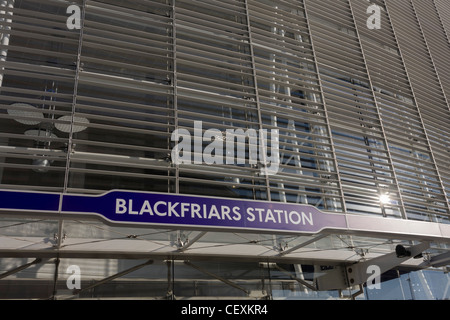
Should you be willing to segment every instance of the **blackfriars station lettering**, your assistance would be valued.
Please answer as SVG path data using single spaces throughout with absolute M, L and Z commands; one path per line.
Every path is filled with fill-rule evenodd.
M 115 214 L 142 215 L 146 215 L 164 217 L 187 218 L 194 219 L 221 220 L 238 221 L 245 219 L 250 222 L 256 221 L 262 223 L 305 225 L 314 226 L 314 220 L 312 212 L 297 211 L 293 210 L 268 209 L 257 207 L 248 207 L 244 210 L 239 206 L 218 205 L 212 204 L 202 204 L 185 202 L 157 201 L 153 203 L 148 200 L 138 203 L 132 199 L 126 199 L 116 198 Z
M 346 229 L 346 221 L 344 215 L 323 212 L 313 206 L 301 204 L 239 199 L 176 194 L 114 190 L 98 196 L 74 195 L 63 195 L 62 211 L 68 213 L 91 213 L 99 215 L 110 223 L 126 225 L 146 225 L 165 228 L 170 227 L 235 231 L 260 232 L 276 232 L 302 234 L 314 234 L 326 229 Z

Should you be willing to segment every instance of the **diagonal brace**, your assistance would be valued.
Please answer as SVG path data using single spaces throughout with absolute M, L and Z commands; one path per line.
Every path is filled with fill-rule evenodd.
M 29 267 L 36 264 L 40 263 L 43 260 L 39 258 L 38 258 L 31 262 L 18 267 L 4 273 L 0 275 L 0 279 L 2 279 L 8 276 L 16 273 L 28 268 Z
M 123 271 L 99 281 L 87 287 L 77 290 L 73 291 L 75 295 L 98 286 L 102 284 L 106 283 L 115 279 L 123 276 L 127 274 L 142 268 L 153 263 L 153 260 L 149 260 L 146 262 L 138 265 Z
M 233 282 L 219 276 L 203 269 L 188 261 L 184 261 L 185 264 L 190 266 L 200 271 L 227 284 L 235 288 L 244 292 L 248 295 L 249 293 L 249 291 L 242 287 L 234 283 Z

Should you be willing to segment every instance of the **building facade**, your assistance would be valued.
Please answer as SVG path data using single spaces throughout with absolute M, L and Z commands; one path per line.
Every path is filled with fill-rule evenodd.
M 128 298 L 169 299 L 183 298 L 322 299 L 448 299 L 450 295 L 449 261 L 450 226 L 449 59 L 450 5 L 444 0 L 160 0 L 2 0 L 0 8 L 0 188 L 3 192 L 0 207 L 0 299 Z M 215 225 L 180 225 L 167 220 L 147 224 L 105 221 L 85 199 L 97 199 L 115 190 L 157 196 L 193 195 L 217 204 L 227 200 L 269 207 L 284 204 L 316 209 L 328 216 L 344 218 L 342 227 L 332 223 L 314 231 L 235 227 L 232 223 L 243 217 L 241 212 L 225 211 L 195 215 L 191 206 L 191 217 L 217 220 Z M 301 225 L 319 223 L 315 215 L 270 214 L 262 209 L 251 216 L 262 223 Z M 116 199 L 115 214 L 157 216 L 156 208 Z M 62 200 L 67 194 L 79 200 L 80 215 L 65 209 Z M 44 208 L 44 198 L 56 195 L 60 201 L 55 210 Z M 181 205 L 176 199 L 164 214 L 179 217 Z M 353 277 L 352 270 L 362 271 L 362 276 Z

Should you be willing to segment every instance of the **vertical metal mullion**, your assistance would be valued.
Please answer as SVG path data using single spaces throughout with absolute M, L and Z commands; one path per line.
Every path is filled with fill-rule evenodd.
M 53 288 L 52 295 L 51 299 L 55 300 L 56 299 L 57 291 L 57 284 L 59 276 L 59 271 L 60 261 L 59 254 L 57 254 L 54 265 L 55 265 L 54 275 L 53 280 Z
M 173 68 L 173 98 L 174 120 L 174 130 L 178 129 L 178 116 L 177 93 L 177 41 L 176 18 L 176 0 L 173 0 L 172 7 L 172 32 Z M 176 164 L 175 171 L 175 193 L 178 194 L 179 192 L 179 164 Z
M 417 100 L 414 88 L 409 75 L 408 69 L 405 62 L 402 50 L 398 41 L 398 37 L 395 30 L 386 0 L 383 0 L 386 11 L 393 33 L 394 37 L 402 63 L 403 64 L 407 80 L 409 83 L 411 90 L 414 103 L 416 107 L 418 116 L 420 121 L 428 147 L 430 153 L 430 157 L 442 189 L 443 195 L 446 200 L 448 213 L 450 214 L 450 205 L 446 195 L 443 183 L 440 176 L 432 150 L 428 135 L 424 125 L 423 119 L 421 113 Z
M 8 50 L 7 47 L 9 46 L 10 38 L 10 34 L 12 27 L 12 22 L 13 22 L 11 18 L 13 15 L 15 0 L 3 0 L 0 5 L 0 13 L 4 14 L 6 18 L 1 18 L 1 22 L 5 24 L 2 29 L 0 45 L 3 47 L 0 51 L 0 62 L 7 62 L 7 54 Z M 5 70 L 5 66 L 0 68 L 1 73 L 0 74 L 0 88 L 2 87 L 4 75 L 3 71 Z M 11 24 L 11 26 L 7 26 L 7 24 Z
M 249 11 L 248 0 L 244 0 L 246 13 L 247 25 L 248 37 L 250 53 L 251 58 L 252 70 L 254 82 L 255 95 L 256 103 L 258 118 L 258 124 L 261 131 L 259 137 L 259 143 L 261 143 L 261 136 L 263 127 L 261 111 L 257 77 L 256 70 L 256 65 L 252 37 L 252 32 L 250 20 L 250 15 Z M 269 178 L 266 173 L 265 178 L 266 184 L 267 200 L 271 202 L 271 195 Z M 259 160 L 263 162 L 266 166 L 266 155 L 267 153 L 265 148 L 262 153 L 264 158 Z
M 334 141 L 329 119 L 328 114 L 327 106 L 324 94 L 324 90 L 322 86 L 322 80 L 320 74 L 317 58 L 316 51 L 314 47 L 314 42 L 311 30 L 309 16 L 308 18 L 307 2 L 308 0 L 303 1 L 304 10 L 309 37 L 310 38 L 311 50 L 313 58 L 317 76 L 318 84 L 324 112 L 325 121 L 329 136 L 330 142 L 330 147 L 337 177 L 337 183 L 338 183 L 341 200 L 341 204 L 342 212 L 346 213 L 347 211 L 345 202 L 344 193 L 342 186 L 342 182 L 334 145 Z
M 85 17 L 86 5 L 87 0 L 83 0 L 81 22 L 80 35 L 78 45 L 78 51 L 77 55 L 76 68 L 74 82 L 74 88 L 72 104 L 71 115 L 71 120 L 69 133 L 67 154 L 66 161 L 65 176 L 64 180 L 63 193 L 66 193 L 68 188 L 68 184 L 70 164 L 70 156 L 73 149 L 73 143 L 72 145 L 73 137 L 73 125 L 75 112 L 77 101 L 78 85 L 80 76 L 81 66 L 81 58 L 83 42 L 84 32 Z
M 6 70 L 7 60 L 8 48 L 10 40 L 10 33 L 12 29 L 12 25 L 13 21 L 12 19 L 15 0 L 2 0 L 0 6 L 0 13 L 5 15 L 5 17 L 0 19 L 0 23 L 3 23 L 0 35 L 0 45 L 3 47 L 0 50 L 0 62 L 5 63 L 6 66 L 0 67 L 0 94 L 2 91 L 4 76 L 5 68 Z M 3 145 L 8 145 L 9 138 L 1 138 L 0 143 Z M 4 167 L 0 167 L 0 182 L 2 181 L 3 175 Z M 5 161 L 6 157 L 1 157 L 1 162 Z M 7 24 L 11 24 L 11 26 L 7 26 Z
M 437 5 L 436 4 L 436 0 L 432 0 L 432 2 L 438 17 L 441 24 L 442 29 L 447 39 L 449 45 L 450 43 L 450 38 L 448 33 L 443 23 L 443 19 L 442 18 L 441 13 Z M 449 106 L 448 105 L 450 111 L 450 104 Z
M 378 103 L 377 98 L 374 91 L 372 80 L 368 66 L 366 57 L 363 46 L 361 40 L 353 8 L 351 2 L 353 0 L 348 0 L 348 2 L 356 34 L 365 68 L 372 96 L 377 114 L 377 116 L 380 126 L 381 132 L 386 150 L 389 160 L 389 164 L 392 170 L 392 173 L 395 185 L 396 185 L 399 198 L 402 218 L 407 219 L 406 213 L 401 192 L 399 186 L 395 168 L 392 158 L 389 145 L 379 107 Z M 385 205 L 381 204 L 382 208 L 382 212 L 383 216 L 386 216 L 384 206 Z M 374 179 L 377 180 L 376 174 Z M 377 186 L 379 184 L 376 182 Z
M 67 193 L 69 182 L 69 174 L 70 168 L 71 154 L 73 150 L 73 133 L 74 120 L 76 108 L 77 101 L 78 87 L 81 69 L 81 59 L 83 43 L 84 32 L 86 11 L 86 4 L 87 0 L 83 0 L 81 14 L 80 29 L 80 33 L 78 45 L 77 59 L 76 64 L 76 68 L 74 80 L 74 87 L 72 104 L 71 113 L 71 117 L 67 150 L 65 172 L 63 189 L 63 193 Z M 63 238 L 63 232 L 64 220 L 60 219 L 58 225 L 58 231 L 55 248 L 60 248 L 62 244 Z
M 427 50 L 429 56 L 441 90 L 448 108 L 450 108 L 449 103 L 440 78 L 439 73 L 436 67 L 433 57 L 432 53 L 429 46 L 417 12 L 415 8 L 413 0 L 410 0 L 411 5 L 414 13 L 421 33 Z M 419 115 L 421 119 L 426 139 L 429 146 L 431 155 L 436 171 L 445 202 L 447 205 L 447 211 L 450 216 L 450 203 L 445 191 L 445 188 L 441 176 L 439 168 L 435 159 L 431 143 L 428 136 L 426 127 L 419 110 Z M 418 109 L 420 109 L 418 104 Z
M 438 0 L 432 0 L 434 6 L 440 21 L 441 25 L 442 26 L 444 31 L 447 36 L 447 39 L 450 45 L 450 37 L 448 33 L 447 29 L 443 23 L 442 12 L 439 7 L 441 7 L 435 3 Z
M 434 71 L 435 71 L 438 82 L 448 108 L 450 108 L 449 104 L 449 100 L 448 100 L 441 81 L 438 70 L 436 67 L 431 50 L 426 39 L 425 33 L 420 22 L 420 20 L 417 12 L 415 8 L 413 0 L 410 0 L 411 2 L 412 7 L 418 23 L 419 28 L 421 33 L 426 47 L 433 66 Z

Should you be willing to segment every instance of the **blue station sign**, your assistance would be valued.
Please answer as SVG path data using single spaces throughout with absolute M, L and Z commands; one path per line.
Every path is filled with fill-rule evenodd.
M 36 212 L 55 212 L 65 218 L 72 216 L 96 216 L 110 223 L 121 225 L 133 225 L 190 228 L 231 229 L 244 231 L 266 231 L 313 234 L 325 229 L 346 229 L 345 215 L 329 213 L 325 213 L 312 206 L 308 205 L 273 202 L 174 194 L 113 190 L 100 195 L 65 194 L 0 190 L 0 210 Z

